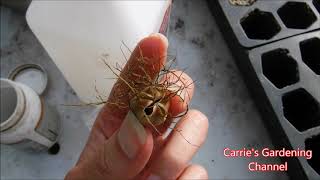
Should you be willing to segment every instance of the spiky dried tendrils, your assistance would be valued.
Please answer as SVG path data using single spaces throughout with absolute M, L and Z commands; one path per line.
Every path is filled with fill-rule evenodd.
M 117 81 L 114 86 L 108 101 L 107 102 L 95 86 L 97 94 L 97 102 L 92 103 L 88 103 L 85 105 L 94 105 L 107 104 L 115 107 L 116 108 L 130 109 L 142 125 L 153 128 L 158 135 L 162 135 L 158 127 L 163 125 L 166 121 L 183 116 L 188 112 L 188 104 L 186 104 L 186 110 L 180 114 L 176 116 L 169 113 L 170 103 L 171 99 L 176 96 L 180 97 L 181 103 L 179 104 L 184 104 L 184 101 L 191 98 L 187 90 L 195 82 L 188 82 L 187 85 L 182 78 L 184 71 L 179 72 L 171 69 L 176 59 L 172 58 L 165 64 L 160 63 L 160 58 L 171 58 L 169 57 L 159 57 L 159 61 L 151 60 L 148 58 L 143 56 L 141 49 L 139 47 L 139 56 L 134 60 L 134 64 L 129 62 L 124 54 L 122 48 L 120 48 L 127 62 L 126 66 L 123 69 L 118 63 L 113 67 L 107 63 L 108 59 L 108 55 L 103 55 L 101 59 L 107 68 L 109 70 L 114 74 Z M 199 146 L 193 144 L 185 138 L 181 131 L 170 127 L 168 127 L 178 133 L 190 144 L 194 146 Z M 118 100 L 120 99 L 126 99 L 125 102 Z M 131 52 L 129 48 L 126 45 L 125 47 Z M 160 73 L 153 74 L 158 71 Z

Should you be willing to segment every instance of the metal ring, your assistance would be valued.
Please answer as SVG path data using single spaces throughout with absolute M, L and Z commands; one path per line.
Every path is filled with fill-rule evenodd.
M 11 81 L 16 81 L 16 77 L 23 71 L 27 69 L 35 69 L 41 72 L 43 76 L 43 78 L 42 87 L 41 85 L 38 89 L 37 87 L 36 89 L 31 86 L 27 84 L 25 85 L 27 85 L 34 90 L 37 94 L 41 95 L 45 90 L 47 86 L 48 78 L 47 73 L 45 69 L 39 65 L 35 64 L 24 64 L 17 67 L 9 73 L 8 79 L 13 80 Z

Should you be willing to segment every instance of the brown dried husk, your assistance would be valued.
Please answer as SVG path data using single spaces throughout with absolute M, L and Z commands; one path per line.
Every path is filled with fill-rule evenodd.
M 165 65 L 154 65 L 156 66 L 160 66 L 161 72 L 154 78 L 150 77 L 147 72 L 144 68 L 149 61 L 142 55 L 137 61 L 138 64 L 134 67 L 130 67 L 125 70 L 129 72 L 125 74 L 121 73 L 122 69 L 118 67 L 111 67 L 106 61 L 105 56 L 103 60 L 106 65 L 117 77 L 117 79 L 121 81 L 129 87 L 129 92 L 117 92 L 118 95 L 131 95 L 132 97 L 127 104 L 121 104 L 121 105 L 117 102 L 106 102 L 112 104 L 118 107 L 129 108 L 133 113 L 142 125 L 147 126 L 151 126 L 157 133 L 161 134 L 157 128 L 159 126 L 166 122 L 169 119 L 180 117 L 187 113 L 188 109 L 184 112 L 177 116 L 172 116 L 169 112 L 170 104 L 170 100 L 175 96 L 179 96 L 183 104 L 183 100 L 190 97 L 180 97 L 183 96 L 190 96 L 186 93 L 185 89 L 189 87 L 193 82 L 187 85 L 180 79 L 183 72 L 177 75 L 174 70 L 171 70 L 171 66 L 175 61 L 175 57 L 167 63 L 168 68 L 165 67 Z M 139 71 L 141 69 L 142 74 L 134 73 L 133 69 L 138 67 Z M 169 79 L 170 76 L 175 78 L 175 80 Z M 134 77 L 134 80 L 130 78 L 130 77 Z M 116 73 L 117 70 L 120 73 Z
M 229 0 L 229 1 L 232 5 L 241 6 L 250 6 L 257 1 L 255 0 Z

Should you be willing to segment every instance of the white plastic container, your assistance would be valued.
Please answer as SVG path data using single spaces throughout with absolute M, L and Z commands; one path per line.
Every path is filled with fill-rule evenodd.
M 107 79 L 114 77 L 101 60 L 102 54 L 108 54 L 107 60 L 110 65 L 125 64 L 125 58 L 121 52 L 121 46 L 128 58 L 130 53 L 122 43 L 123 42 L 132 50 L 140 39 L 156 32 L 164 32 L 167 28 L 170 10 L 171 0 L 131 1 L 110 1 L 33 1 L 29 7 L 26 16 L 27 21 L 31 29 L 65 77 L 82 101 L 88 102 L 97 102 L 95 85 L 100 93 L 107 96 L 112 88 L 114 81 Z
M 56 112 L 42 101 L 33 89 L 23 84 L 11 81 L 11 80 L 1 78 L 1 108 L 0 131 L 1 143 L 11 145 L 19 148 L 41 150 L 49 148 L 55 144 L 57 140 L 60 128 L 59 118 Z

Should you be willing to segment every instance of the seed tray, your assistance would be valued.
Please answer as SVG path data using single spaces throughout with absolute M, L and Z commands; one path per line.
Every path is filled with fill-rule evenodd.
M 313 150 L 313 157 L 310 161 L 303 158 L 282 158 L 282 160 L 288 162 L 288 175 L 293 179 L 320 179 L 320 100 L 320 52 L 320 30 L 315 30 L 301 34 L 292 35 L 284 39 L 266 43 L 254 48 L 249 49 L 240 44 L 238 36 L 235 32 L 233 26 L 228 22 L 221 6 L 221 1 L 208 0 L 212 12 L 222 30 L 229 47 L 232 51 L 238 66 L 243 75 L 249 90 L 254 99 L 271 136 L 276 149 L 307 149 Z
M 304 149 L 313 150 L 313 159 L 308 161 L 304 157 L 298 158 L 298 160 L 307 177 L 311 179 L 320 178 L 320 88 L 320 31 L 301 35 L 283 40 L 257 48 L 250 50 L 248 55 L 254 71 L 262 87 L 274 113 L 278 124 L 287 137 L 289 143 L 293 149 Z
M 225 21 L 229 23 L 240 44 L 247 48 L 251 48 L 275 41 L 288 37 L 304 33 L 315 30 L 320 29 L 320 0 L 296 0 L 292 1 L 286 0 L 234 0 L 232 1 L 250 2 L 253 4 L 244 6 L 231 4 L 229 0 L 209 0 L 210 3 L 217 3 L 220 7 L 225 17 Z

